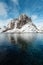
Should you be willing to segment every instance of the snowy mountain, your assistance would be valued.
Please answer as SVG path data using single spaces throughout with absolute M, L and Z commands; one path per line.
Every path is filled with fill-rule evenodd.
M 39 23 L 41 24 L 37 26 L 39 30 L 43 31 L 43 23 Z
M 18 32 L 16 33 L 20 32 L 18 33 L 25 32 L 38 32 L 39 31 L 35 24 L 32 22 L 31 18 L 24 14 L 21 14 L 19 17 L 10 21 L 7 26 L 6 29 L 5 29 L 1 32 L 9 32 L 11 33 Z

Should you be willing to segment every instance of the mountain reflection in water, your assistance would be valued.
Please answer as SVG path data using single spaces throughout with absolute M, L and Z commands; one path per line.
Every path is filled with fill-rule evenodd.
M 26 33 L 22 34 L 0 34 L 0 65 L 43 65 L 43 34 L 40 34 L 36 33 L 38 34 L 34 33 L 31 33 L 27 34 L 29 33 Z
M 27 48 L 27 45 L 32 45 L 32 41 L 36 40 L 35 39 L 35 34 L 11 34 L 13 35 L 9 34 L 8 37 L 8 38 L 11 43 L 11 44 L 16 45 L 17 45 L 21 48 L 23 49 Z

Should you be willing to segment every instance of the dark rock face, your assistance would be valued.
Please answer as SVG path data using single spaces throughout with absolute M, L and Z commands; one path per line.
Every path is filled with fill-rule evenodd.
M 24 14 L 23 14 L 21 15 L 20 15 L 18 19 L 14 19 L 8 24 L 8 28 L 12 28 L 11 29 L 15 28 L 15 27 L 20 29 L 22 26 L 29 22 L 32 22 L 31 18 L 30 18 Z
M 19 16 L 19 20 L 25 23 L 26 22 L 27 23 L 28 22 L 32 22 L 31 18 L 24 14 L 22 14 Z
M 12 21 L 6 26 L 9 28 L 13 29 L 14 27 L 14 23 Z

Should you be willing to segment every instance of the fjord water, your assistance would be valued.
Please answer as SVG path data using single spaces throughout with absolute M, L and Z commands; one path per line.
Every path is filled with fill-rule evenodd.
M 43 34 L 37 33 L 30 33 L 16 34 L 2 34 L 4 33 L 0 34 L 0 65 L 43 65 Z

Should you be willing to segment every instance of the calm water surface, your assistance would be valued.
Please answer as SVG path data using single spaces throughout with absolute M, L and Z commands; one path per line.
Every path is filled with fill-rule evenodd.
M 43 65 L 43 34 L 35 33 L 31 33 L 27 34 L 29 33 L 25 33 L 23 34 L 0 34 L 0 65 Z

